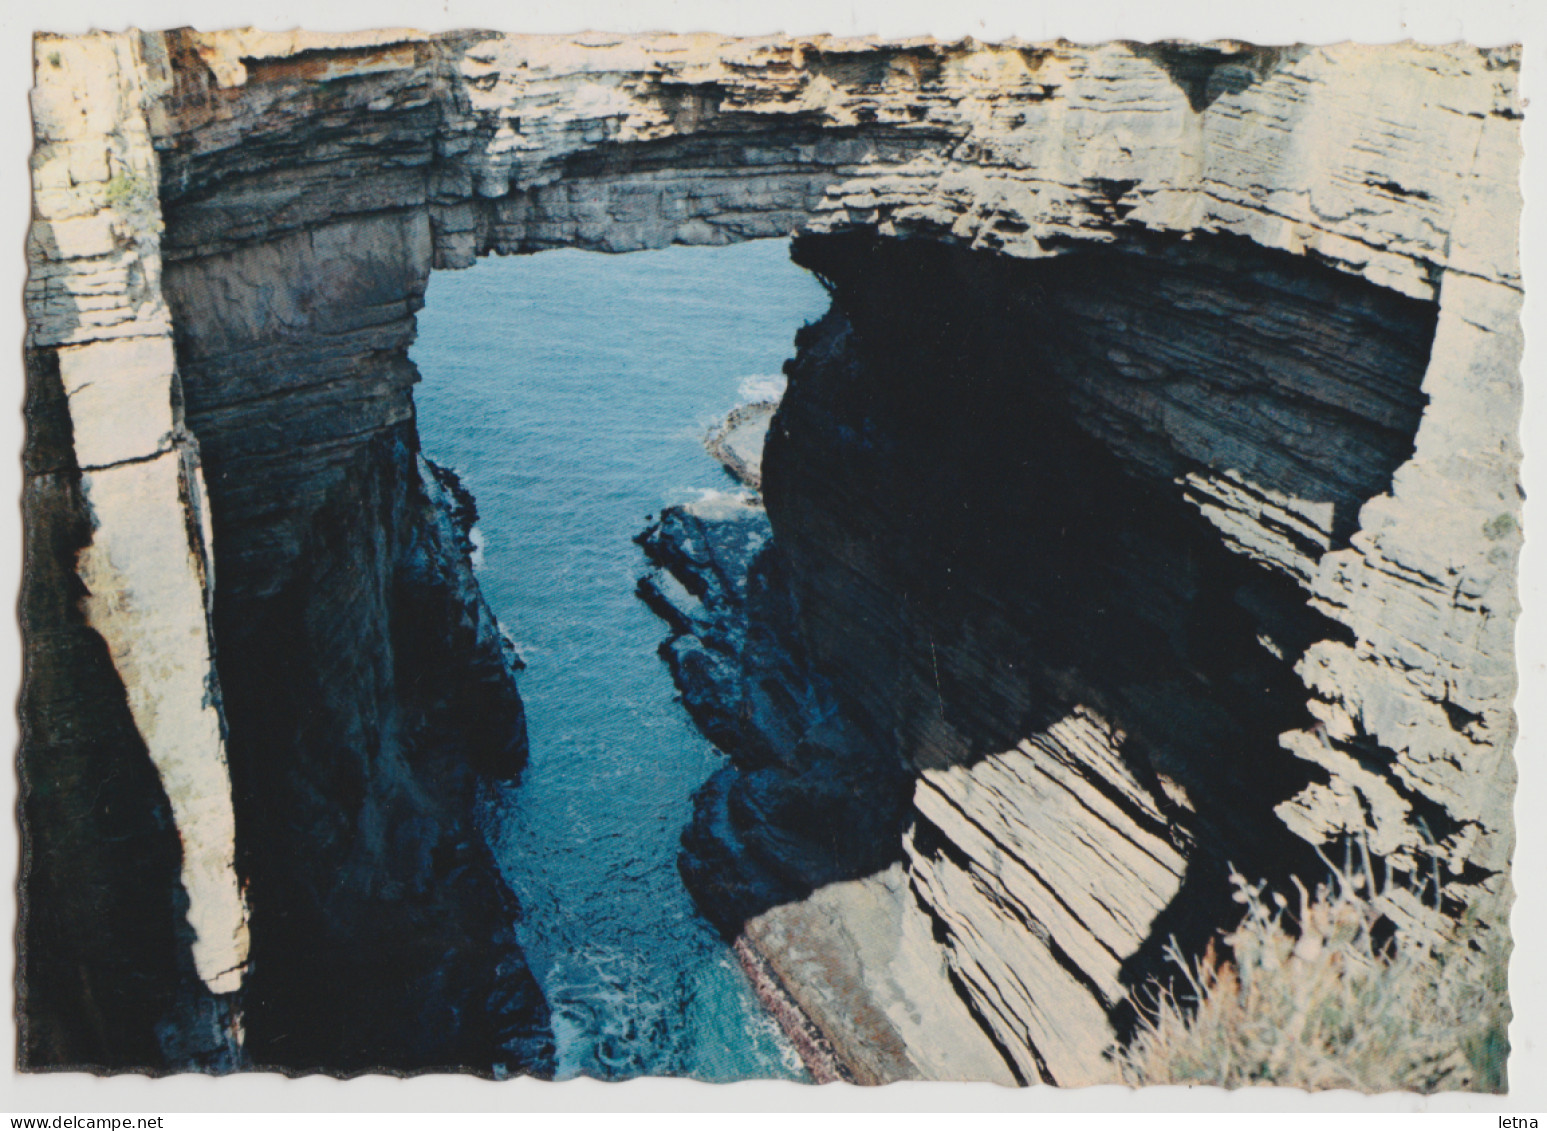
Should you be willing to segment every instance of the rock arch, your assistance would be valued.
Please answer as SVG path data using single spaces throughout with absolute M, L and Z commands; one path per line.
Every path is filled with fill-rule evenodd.
M 23 709 L 31 915 L 82 875 L 126 899 L 155 889 L 163 922 L 124 960 L 75 955 L 117 1019 L 92 1039 L 24 1033 L 28 1063 L 233 1063 L 231 1001 L 301 1000 L 316 987 L 271 948 L 263 991 L 243 990 L 250 928 L 260 938 L 266 898 L 304 882 L 307 837 L 336 846 L 346 871 L 432 877 L 434 851 L 474 853 L 456 811 L 463 776 L 426 802 L 410 734 L 435 716 L 428 699 L 406 723 L 389 657 L 416 624 L 471 607 L 462 647 L 494 674 L 501 662 L 470 578 L 444 562 L 434 525 L 415 509 L 409 341 L 429 270 L 465 266 L 478 256 L 572 245 L 608 250 L 854 230 L 1025 259 L 1075 255 L 1145 237 L 1234 236 L 1437 306 L 1411 457 L 1353 516 L 1244 476 L 1205 444 L 1168 473 L 1231 549 L 1282 570 L 1347 636 L 1313 645 L 1297 666 L 1319 726 L 1284 739 L 1319 775 L 1280 815 L 1307 840 L 1358 832 L 1396 861 L 1423 851 L 1414 812 L 1444 812 L 1443 862 L 1456 889 L 1503 883 L 1509 857 L 1519 397 L 1518 118 L 1515 53 L 1462 47 L 1300 48 L 934 44 L 677 36 L 548 38 L 390 31 L 341 36 L 185 31 L 37 38 L 33 225 L 28 246 L 27 676 Z M 168 801 L 129 838 L 158 860 L 128 878 L 65 837 L 49 789 L 142 742 Z M 328 721 L 303 741 L 310 716 L 269 720 L 275 673 L 266 648 L 311 655 L 322 640 L 348 641 L 350 661 L 318 666 Z M 539 1006 L 490 1009 L 475 1042 L 541 1061 Z M 50 971 L 42 935 L 29 936 L 24 971 L 36 1016 L 87 1009 Z M 462 752 L 509 770 L 520 763 L 519 706 L 495 694 L 502 733 L 466 735 Z M 159 961 L 155 993 L 135 998 L 110 987 L 176 936 L 189 958 Z M 378 823 L 421 806 L 430 816 L 425 842 L 385 848 Z M 331 917 L 370 919 L 370 901 L 334 903 L 318 888 L 304 900 L 315 914 L 284 946 Z M 360 1065 L 393 1061 L 347 1025 L 292 1063 L 315 1067 L 328 1040 L 356 1041 Z M 403 1053 L 402 1064 L 465 1063 L 464 1044 Z M 153 1036 L 171 994 L 181 1003 L 176 1040 Z M 72 735 L 70 719 L 108 719 L 95 738 Z M 393 630 L 379 610 L 393 602 L 415 610 Z M 358 752 L 341 767 L 315 755 L 330 745 Z M 172 832 L 182 846 L 177 878 L 165 865 Z M 355 938 L 344 927 L 332 944 L 343 965 Z M 353 807 L 340 824 L 324 811 L 341 796 Z

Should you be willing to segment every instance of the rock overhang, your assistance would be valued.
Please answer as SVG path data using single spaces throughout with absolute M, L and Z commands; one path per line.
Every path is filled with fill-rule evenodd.
M 1065 255 L 1160 234 L 1189 239 L 1225 234 L 1328 265 L 1441 308 L 1423 393 L 1445 410 L 1425 413 L 1410 459 L 1349 545 L 1293 567 L 1319 607 L 1350 624 L 1361 642 L 1306 669 L 1344 732 L 1384 718 L 1384 745 L 1418 761 L 1397 775 L 1461 798 L 1460 783 L 1441 785 L 1449 735 L 1416 741 L 1392 679 L 1493 722 L 1470 734 L 1505 735 L 1512 681 L 1495 674 L 1499 602 L 1512 609 L 1512 567 L 1490 538 L 1482 556 L 1462 531 L 1513 515 L 1519 381 L 1508 351 L 1519 339 L 1517 50 L 1415 45 L 1259 48 L 1237 43 L 1075 45 L 679 35 L 508 36 L 489 32 L 420 33 L 399 29 L 350 34 L 183 31 L 137 36 L 146 79 L 146 118 L 160 165 L 161 251 L 168 268 L 194 415 L 222 395 L 200 377 L 200 341 L 213 328 L 224 357 L 280 342 L 251 368 L 273 371 L 280 353 L 302 361 L 319 338 L 357 334 L 375 350 L 402 350 L 430 268 L 464 266 L 480 255 L 572 246 L 609 250 L 859 230 L 1023 258 Z M 1406 552 L 1425 559 L 1420 572 L 1493 597 L 1480 616 L 1487 643 L 1449 626 L 1469 655 L 1459 660 L 1358 610 Z M 1326 526 L 1294 499 L 1231 475 L 1201 487 L 1194 473 L 1187 490 L 1237 547 L 1252 553 L 1252 536 L 1233 529 L 1241 487 L 1292 525 Z M 282 280 L 265 294 L 212 302 L 221 280 L 262 266 Z M 382 425 L 406 416 L 406 385 L 364 413 Z M 1362 698 L 1350 664 L 1373 664 L 1384 691 Z M 303 271 L 273 261 L 285 238 L 301 239 Z M 1457 444 L 1458 430 L 1498 435 L 1500 444 Z M 1441 509 L 1416 499 L 1440 485 L 1449 497 Z M 1422 513 L 1398 516 L 1409 483 Z

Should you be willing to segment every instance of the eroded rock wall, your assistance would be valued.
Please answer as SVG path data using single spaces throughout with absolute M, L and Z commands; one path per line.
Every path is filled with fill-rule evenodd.
M 18 971 L 21 1064 L 28 1067 L 230 1067 L 240 1054 L 238 990 L 249 958 L 247 910 L 235 862 L 234 819 L 209 604 L 213 565 L 208 506 L 197 444 L 185 425 L 161 277 L 158 170 L 145 113 L 157 92 L 146 74 L 139 36 L 95 34 L 71 39 L 40 37 L 36 44 L 34 219 L 28 238 L 27 444 L 23 512 L 27 540 L 21 618 L 26 651 L 20 761 L 23 839 Z
M 1237 45 L 958 45 L 680 36 L 562 38 L 381 32 L 337 42 L 305 34 L 187 33 L 167 38 L 174 94 L 162 103 L 163 186 L 203 252 L 326 225 L 344 214 L 427 216 L 435 264 L 461 266 L 478 254 L 575 245 L 609 250 L 857 227 L 1039 258 L 1109 243 L 1127 233 L 1228 233 L 1358 275 L 1397 294 L 1439 303 L 1438 328 L 1423 393 L 1445 407 L 1424 417 L 1413 457 L 1366 520 L 1362 485 L 1324 482 L 1317 432 L 1362 444 L 1403 432 L 1415 404 L 1383 388 L 1356 348 L 1342 360 L 1305 358 L 1276 376 L 1278 396 L 1319 398 L 1323 414 L 1301 442 L 1276 432 L 1271 401 L 1260 406 L 1259 450 L 1210 447 L 1209 409 L 1178 386 L 1145 402 L 1173 437 L 1128 454 L 1190 478 L 1190 498 L 1236 547 L 1305 578 L 1356 639 L 1315 651 L 1306 667 L 1332 747 L 1310 734 L 1296 748 L 1329 778 L 1283 812 L 1311 840 L 1361 828 L 1386 851 L 1413 858 L 1414 792 L 1453 809 L 1471 833 L 1453 830 L 1449 863 L 1507 857 L 1509 836 L 1489 834 L 1509 781 L 1498 760 L 1511 735 L 1507 628 L 1511 624 L 1516 444 L 1495 422 L 1516 414 L 1519 266 L 1513 217 L 1519 212 L 1517 62 L 1509 50 L 1409 46 L 1254 49 Z M 1409 551 L 1422 575 L 1460 595 L 1446 604 L 1448 646 L 1417 639 L 1431 603 L 1402 574 Z M 1132 431 L 1131 410 L 1092 386 L 1082 411 L 1110 432 Z M 1102 359 L 1115 370 L 1188 366 L 1172 345 L 1151 362 Z M 1345 436 L 1336 419 L 1390 402 L 1363 434 Z M 1347 751 L 1367 738 L 1394 755 L 1383 768 Z M 1249 287 L 1234 301 L 1273 302 L 1273 294 Z M 1465 428 L 1494 434 L 1494 442 L 1462 442 Z M 1326 309 L 1308 314 L 1336 323 L 1354 316 Z M 1068 316 L 1100 320 L 1099 302 Z M 1442 488 L 1447 502 L 1440 520 L 1430 500 Z
M 478 593 L 467 557 L 465 532 L 454 527 L 444 489 L 419 456 L 411 427 L 401 426 L 367 437 L 341 459 L 341 475 L 311 516 L 289 577 L 260 597 L 238 590 L 218 595 L 215 623 L 221 638 L 241 867 L 253 909 L 253 968 L 245 989 L 245 1056 L 251 1065 L 334 1072 L 372 1069 L 470 1071 L 507 1075 L 551 1070 L 547 1009 L 515 938 L 522 910 L 503 883 L 476 820 L 483 779 L 516 777 L 526 758 L 525 719 L 513 678 L 517 662 Z
M 687 596 L 655 580 L 646 589 L 676 632 L 666 652 L 690 710 L 739 764 L 706 789 L 685 842 L 684 876 L 729 932 L 765 944 L 830 1043 L 865 1079 L 909 1077 L 925 1066 L 872 1053 L 878 1024 L 856 1030 L 844 992 L 884 1013 L 896 1000 L 873 968 L 833 974 L 854 945 L 788 910 L 842 902 L 844 888 L 905 860 L 911 898 L 930 915 L 951 979 L 914 978 L 915 1004 L 954 994 L 967 1004 L 1019 1079 L 1079 1084 L 1114 1078 L 1107 1052 L 1132 1021 L 1128 992 L 1162 970 L 1167 940 L 1197 951 L 1231 918 L 1231 869 L 1283 883 L 1322 867 L 1276 816 L 1326 787 L 1323 772 L 1294 756 L 1305 733 L 1335 748 L 1301 679 L 1306 656 L 1353 642 L 1315 599 L 1316 560 L 1348 542 L 1364 500 L 1383 494 L 1414 450 L 1436 322 L 1435 306 L 1230 237 L 1132 241 L 1035 265 L 921 240 L 804 236 L 794 255 L 833 286 L 833 311 L 803 334 L 762 463 L 769 528 L 754 540 L 740 532 L 761 510 L 715 516 L 700 506 L 667 515 L 645 541 L 654 560 L 685 582 Z M 1440 857 L 1477 834 L 1430 799 L 1406 794 Z M 1452 892 L 1490 880 L 1474 867 L 1451 873 Z M 1226 509 L 1217 483 L 1237 486 Z
M 519 774 L 527 749 L 513 655 L 483 604 L 441 486 L 417 458 L 405 351 L 429 262 L 429 228 L 423 214 L 346 222 L 206 255 L 174 207 L 162 204 L 147 120 L 165 121 L 164 97 L 181 83 L 161 36 L 110 38 L 139 118 L 108 117 L 110 142 L 126 134 L 139 165 L 107 151 L 97 216 L 104 243 L 64 251 L 34 272 L 34 335 L 40 348 L 66 333 L 70 344 L 36 351 L 33 429 L 41 454 L 29 526 L 58 548 L 30 559 L 28 600 L 64 618 L 58 627 L 36 616 L 29 707 L 40 716 L 25 745 L 23 765 L 48 767 L 28 785 L 44 807 L 30 818 L 38 883 L 26 940 L 40 973 L 24 970 L 40 1035 L 28 1066 L 97 1065 L 142 1069 L 264 1067 L 329 1071 L 455 1069 L 501 1074 L 549 1070 L 546 1008 L 513 937 L 519 912 L 476 825 L 481 779 Z M 122 905 L 126 942 L 151 933 L 158 906 L 170 904 L 161 942 L 114 951 L 114 933 L 101 934 L 106 990 L 84 985 L 85 1005 L 46 999 L 50 948 L 94 949 L 61 935 Z M 77 782 L 94 771 L 107 774 L 97 807 L 122 813 L 146 848 L 98 861 L 99 813 L 64 840 L 58 807 L 89 805 Z M 75 661 L 106 681 L 98 695 L 47 656 L 79 617 L 108 645 L 112 668 Z M 48 723 L 88 726 L 126 698 L 133 723 L 106 726 L 77 769 L 40 742 Z M 40 71 L 100 80 L 101 60 L 78 60 L 75 42 L 39 40 Z M 50 90 L 41 129 L 95 112 L 91 93 Z M 171 804 L 147 802 L 126 769 L 147 749 Z M 234 961 L 211 949 L 222 907 L 236 908 L 240 952 Z M 94 1000 L 128 998 L 138 1014 L 103 1025 Z M 44 255 L 77 225 L 35 226 L 34 245 Z M 56 193 L 62 209 L 93 205 L 79 179 Z M 70 302 L 107 322 L 106 330 L 74 331 Z M 175 981 L 190 955 L 206 994 Z M 210 436 L 209 491 L 193 434 Z M 181 879 L 152 871 L 181 851 Z M 63 637 L 75 653 L 89 656 L 93 638 Z M 129 448 L 143 438 L 168 456 Z M 221 545 L 218 578 L 209 547 Z
M 1311 641 L 1342 635 L 1289 580 L 1231 548 L 1180 486 L 1237 466 L 1250 476 L 1299 445 L 1325 445 L 1302 461 L 1330 480 L 1380 492 L 1405 453 L 1385 402 L 1332 421 L 1320 400 L 1300 395 L 1318 355 L 1363 359 L 1397 389 L 1409 429 L 1417 422 L 1433 310 L 1282 255 L 1201 236 L 1185 244 L 1148 243 L 1033 265 L 900 243 L 810 239 L 796 253 L 836 285 L 832 324 L 806 344 L 766 457 L 766 489 L 777 545 L 789 555 L 813 649 L 843 694 L 859 697 L 916 778 L 903 835 L 914 890 L 936 920 L 967 998 L 1024 1078 L 1084 1084 L 1111 1077 L 1105 1052 L 1124 1027 L 1127 990 L 1160 971 L 1160 949 L 1169 937 L 1196 949 L 1228 915 L 1228 866 L 1269 878 L 1317 867 L 1269 815 L 1311 777 L 1279 744 L 1279 734 L 1311 722 L 1293 666 Z M 865 625 L 902 609 L 883 646 Z M 1286 525 L 1270 513 L 1259 525 L 1282 541 Z M 1258 464 L 1232 461 L 1239 444 Z

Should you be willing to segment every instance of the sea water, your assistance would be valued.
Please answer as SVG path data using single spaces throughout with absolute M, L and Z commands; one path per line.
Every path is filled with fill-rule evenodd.
M 415 395 L 421 443 L 428 457 L 456 471 L 478 500 L 475 567 L 484 595 L 528 665 L 519 680 L 529 724 L 530 761 L 517 787 L 496 787 L 486 817 L 487 832 L 503 873 L 524 906 L 521 941 L 552 1009 L 559 1077 L 683 1074 L 712 1080 L 803 1076 L 792 1048 L 759 1005 L 728 947 L 696 912 L 675 862 L 694 792 L 724 760 L 689 721 L 657 652 L 665 627 L 633 594 L 646 562 L 632 538 L 664 507 L 735 488 L 703 449 L 704 433 L 734 405 L 776 393 L 796 329 L 826 309 L 824 289 L 790 260 L 783 240 L 716 248 L 679 248 L 612 256 L 568 250 L 479 262 L 469 270 L 433 274 L 412 355 L 424 378 Z

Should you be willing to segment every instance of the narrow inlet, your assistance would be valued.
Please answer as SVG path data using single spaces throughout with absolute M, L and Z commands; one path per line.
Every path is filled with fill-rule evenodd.
M 412 355 L 424 378 L 414 398 L 424 453 L 460 476 L 479 504 L 476 567 L 481 589 L 528 665 L 519 683 L 528 714 L 531 760 L 518 786 L 492 789 L 484 824 L 503 873 L 523 903 L 522 942 L 553 1011 L 559 1078 L 679 1074 L 713 1080 L 804 1075 L 793 1050 L 758 1004 L 729 949 L 696 911 L 678 875 L 679 837 L 692 815 L 692 794 L 725 759 L 693 727 L 657 654 L 663 625 L 633 594 L 645 562 L 632 537 L 662 508 L 735 488 L 703 448 L 704 432 L 736 405 L 775 392 L 796 328 L 822 314 L 828 298 L 814 278 L 790 262 L 787 241 L 761 241 L 724 248 L 678 248 L 613 257 L 570 250 L 479 262 L 473 269 L 433 275 Z

